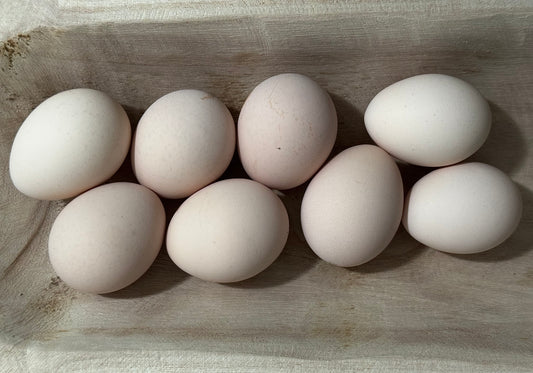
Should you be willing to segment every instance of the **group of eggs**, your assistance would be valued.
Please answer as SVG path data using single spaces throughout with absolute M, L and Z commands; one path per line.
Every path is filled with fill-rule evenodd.
M 134 173 L 140 184 L 120 182 L 101 185 L 119 169 L 130 149 L 131 127 L 124 109 L 106 94 L 92 89 L 75 89 L 59 93 L 42 102 L 25 120 L 14 139 L 10 160 L 10 174 L 15 187 L 30 197 L 48 200 L 74 198 L 56 218 L 49 236 L 49 260 L 60 278 L 73 288 L 89 293 L 113 293 L 137 280 L 153 263 L 165 239 L 165 211 L 159 198 L 187 198 L 176 211 L 166 231 L 166 245 L 170 258 L 184 271 L 203 280 L 225 283 L 244 280 L 264 270 L 278 257 L 286 243 L 289 231 L 289 218 L 284 205 L 272 189 L 287 190 L 310 180 L 301 203 L 301 223 L 305 238 L 312 250 L 323 260 L 342 267 L 358 266 L 376 257 L 390 243 L 402 220 L 407 231 L 423 244 L 448 253 L 476 253 L 495 247 L 511 235 L 521 218 L 522 202 L 517 186 L 500 170 L 482 163 L 459 163 L 474 153 L 486 140 L 492 123 L 489 105 L 475 88 L 458 78 L 436 74 L 418 75 L 388 86 L 373 98 L 365 113 L 365 128 L 377 145 L 359 145 L 346 149 L 325 164 L 337 137 L 337 114 L 329 94 L 310 78 L 299 74 L 280 74 L 263 81 L 250 93 L 240 112 L 237 128 L 227 107 L 213 95 L 197 90 L 181 90 L 167 94 L 153 103 L 141 117 L 131 143 L 131 159 Z M 438 168 L 419 180 L 405 198 L 397 161 Z M 228 167 L 236 147 L 243 166 L 250 178 L 216 181 Z

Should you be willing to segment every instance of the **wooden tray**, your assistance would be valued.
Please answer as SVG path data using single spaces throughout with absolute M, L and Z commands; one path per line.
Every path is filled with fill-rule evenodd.
M 72 1 L 13 2 L 2 0 L 3 18 L 0 27 L 0 151 L 0 371 L 165 371 L 182 370 L 247 372 L 252 371 L 455 371 L 474 372 L 533 371 L 533 124 L 533 5 L 530 1 L 504 2 L 370 2 L 278 2 L 255 0 L 239 3 L 215 1 L 196 2 L 174 1 L 154 4 L 138 1 Z M 189 277 L 172 264 L 164 249 L 151 269 L 140 280 L 124 290 L 105 296 L 83 295 L 67 288 L 55 275 L 47 259 L 47 238 L 52 222 L 67 201 L 43 202 L 27 198 L 14 189 L 7 173 L 11 142 L 21 122 L 39 102 L 60 91 L 81 86 L 104 90 L 124 105 L 134 124 L 156 97 L 181 88 L 201 88 L 221 98 L 236 116 L 248 92 L 263 79 L 281 72 L 303 72 L 329 90 L 338 111 L 340 124 L 336 150 L 370 141 L 361 120 L 367 104 L 380 89 L 402 78 L 421 73 L 437 72 L 457 76 L 475 85 L 490 102 L 494 120 L 489 140 L 473 158 L 492 164 L 507 172 L 521 187 L 525 212 L 518 230 L 507 242 L 488 252 L 469 256 L 446 255 L 417 244 L 402 228 L 386 251 L 370 263 L 351 269 L 337 268 L 319 260 L 305 243 L 299 223 L 299 206 L 305 186 L 286 192 L 283 200 L 289 210 L 292 228 L 285 251 L 271 267 L 253 279 L 232 285 L 211 284 Z M 404 168 L 405 183 L 411 183 L 425 170 Z M 133 180 L 127 164 L 112 180 Z M 225 177 L 243 174 L 236 161 Z M 169 216 L 180 201 L 165 201 Z

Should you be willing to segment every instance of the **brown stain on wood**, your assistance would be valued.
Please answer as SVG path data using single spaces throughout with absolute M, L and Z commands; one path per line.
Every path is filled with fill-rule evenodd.
M 16 37 L 9 39 L 2 43 L 0 47 L 0 51 L 1 55 L 7 59 L 7 65 L 9 69 L 13 69 L 16 56 L 24 57 L 24 53 L 26 49 L 30 42 L 31 38 L 30 34 L 18 34 Z M 1 69 L 4 71 L 4 68 Z
M 53 316 L 58 317 L 65 312 L 69 303 L 77 297 L 75 290 L 70 288 L 57 276 L 52 276 L 46 289 L 38 299 L 34 302 L 29 304 L 29 308 L 32 308 L 48 316 Z
M 9 343 L 16 345 L 21 345 L 28 341 L 35 340 L 52 340 L 58 337 L 56 332 L 51 333 L 50 330 L 57 326 L 64 315 L 68 312 L 70 304 L 78 297 L 77 292 L 66 285 L 56 276 L 52 276 L 47 286 L 43 288 L 29 302 L 25 304 L 24 308 L 19 310 L 11 309 L 8 317 L 11 321 L 5 327 L 1 336 L 8 339 Z

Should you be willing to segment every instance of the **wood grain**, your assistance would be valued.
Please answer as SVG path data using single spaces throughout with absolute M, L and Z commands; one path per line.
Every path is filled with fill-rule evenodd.
M 146 2 L 105 1 L 46 1 L 38 3 L 0 1 L 0 9 L 6 9 L 0 29 L 5 41 L 0 43 L 0 290 L 0 370 L 41 372 L 59 371 L 233 371 L 397 371 L 472 372 L 533 371 L 533 125 L 533 7 L 531 2 L 320 2 L 295 2 L 291 5 L 259 0 L 236 3 L 175 1 L 150 5 Z M 211 284 L 189 277 L 174 266 L 163 249 L 150 271 L 128 288 L 106 296 L 85 295 L 68 289 L 55 275 L 47 259 L 47 238 L 52 222 L 67 201 L 43 202 L 27 198 L 16 191 L 8 178 L 9 150 L 18 126 L 36 105 L 56 92 L 75 87 L 90 87 L 106 91 L 124 105 L 134 125 L 146 107 L 163 94 L 182 88 L 201 88 L 223 99 L 235 116 L 251 88 L 270 75 L 291 71 L 307 74 L 330 91 L 339 114 L 339 134 L 335 151 L 369 141 L 361 119 L 368 102 L 380 89 L 402 78 L 421 73 L 436 72 L 450 74 L 471 82 L 490 101 L 494 122 L 488 141 L 473 158 L 494 165 L 508 173 L 520 186 L 524 200 L 524 215 L 518 230 L 507 242 L 488 252 L 469 256 L 448 255 L 421 246 L 401 229 L 387 250 L 372 262 L 352 269 L 337 268 L 318 260 L 305 243 L 299 221 L 299 207 L 305 186 L 285 192 L 282 198 L 291 216 L 291 235 L 282 256 L 267 270 L 254 278 L 234 285 Z M 406 166 L 401 171 L 408 186 L 427 170 Z M 127 163 L 112 180 L 134 180 Z M 225 178 L 244 174 L 235 160 Z M 164 201 L 170 218 L 180 201 Z

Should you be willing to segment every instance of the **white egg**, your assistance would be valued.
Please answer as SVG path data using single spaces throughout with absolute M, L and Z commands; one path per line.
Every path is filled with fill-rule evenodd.
M 511 235 L 519 223 L 522 211 L 522 201 L 518 188 L 509 177 L 495 167 L 481 163 L 474 162 L 451 166 L 433 171 L 422 178 L 413 186 L 406 199 L 403 220 L 404 227 L 414 238 L 425 245 L 444 252 L 460 254 L 476 253 L 488 250 L 500 244 Z
M 337 118 L 334 104 L 326 91 L 308 77 L 298 74 L 280 74 L 263 81 L 250 93 L 241 110 L 238 122 L 238 150 L 243 167 L 251 178 L 273 188 L 284 190 L 298 186 L 308 180 L 323 164 L 333 148 L 337 131 Z
M 59 277 L 69 286 L 83 292 L 102 294 L 116 291 L 133 283 L 148 269 L 155 259 L 163 243 L 165 226 L 165 212 L 162 204 L 156 194 L 141 185 L 130 183 L 112 183 L 95 188 L 82 194 L 70 202 L 60 213 L 53 224 L 49 238 L 49 255 L 51 264 Z
M 383 251 L 392 239 L 401 221 L 403 202 L 403 189 L 401 175 L 395 162 L 384 150 L 372 145 L 360 145 L 344 150 L 324 166 L 314 177 L 305 192 L 301 209 L 301 221 L 304 234 L 308 244 L 319 257 L 328 262 L 343 267 L 357 266 L 371 260 Z
M 388 86 L 375 96 L 368 106 L 364 119 L 367 131 L 375 142 L 393 156 L 408 163 L 424 166 L 437 167 L 453 164 L 464 160 L 480 148 L 488 136 L 491 125 L 491 114 L 489 104 L 472 85 L 457 78 L 440 74 L 426 74 L 408 78 Z
M 167 234 L 167 250 L 174 263 L 187 273 L 204 280 L 222 283 L 241 281 L 257 274 L 267 268 L 280 254 L 288 238 L 289 224 L 287 212 L 281 200 L 268 188 L 254 181 L 245 179 L 230 179 L 217 182 L 202 189 L 191 196 L 181 205 L 171 220 Z
M 114 174 L 122 164 L 127 154 L 131 138 L 131 129 L 129 120 L 123 108 L 105 93 L 90 89 L 73 89 L 56 94 L 43 102 L 32 111 L 18 131 L 12 147 L 9 167 L 11 179 L 18 190 L 31 197 L 46 200 L 53 200 L 70 198 L 103 182 Z
M 182 198 L 188 196 L 217 179 L 229 165 L 235 149 L 235 127 L 233 119 L 229 111 L 223 103 L 215 97 L 205 92 L 197 90 L 181 90 L 164 95 L 150 106 L 139 121 L 132 146 L 132 161 L 134 172 L 139 182 L 165 198 Z

